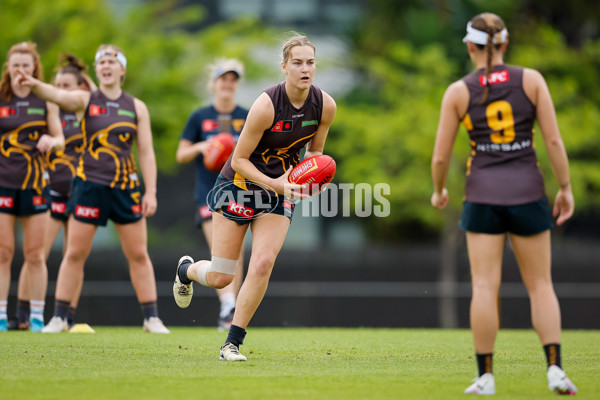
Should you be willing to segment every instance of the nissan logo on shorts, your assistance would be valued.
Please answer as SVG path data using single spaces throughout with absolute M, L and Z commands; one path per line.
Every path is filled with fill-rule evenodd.
M 220 209 L 227 210 L 230 218 L 236 220 L 245 221 L 258 218 L 264 215 L 271 213 L 277 206 L 279 202 L 279 198 L 273 189 L 253 182 L 253 187 L 249 190 L 244 190 L 235 185 L 232 181 L 226 180 L 212 188 L 207 197 L 207 202 L 210 207 L 210 211 L 214 212 Z

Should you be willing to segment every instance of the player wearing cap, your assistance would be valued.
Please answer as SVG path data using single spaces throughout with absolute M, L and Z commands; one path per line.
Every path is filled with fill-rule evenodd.
M 235 98 L 239 82 L 243 74 L 243 65 L 238 60 L 221 58 L 215 61 L 209 68 L 209 90 L 214 96 L 214 102 L 209 106 L 195 110 L 189 118 L 180 139 L 176 155 L 177 162 L 184 164 L 194 161 L 196 165 L 196 176 L 194 198 L 197 206 L 195 216 L 196 226 L 202 229 L 209 247 L 212 248 L 212 215 L 207 202 L 207 196 L 213 187 L 218 176 L 218 172 L 209 171 L 204 164 L 204 154 L 207 150 L 211 139 L 219 133 L 226 132 L 232 134 L 237 142 L 249 110 L 238 105 Z M 221 304 L 218 321 L 219 330 L 229 329 L 236 305 L 236 299 L 243 277 L 243 249 L 241 249 L 235 276 L 231 284 L 221 289 L 215 289 Z
M 120 238 L 122 247 L 129 264 L 131 279 L 141 306 L 144 318 L 143 327 L 145 331 L 153 333 L 170 333 L 158 317 L 156 284 L 153 267 L 147 251 L 147 237 L 146 218 L 155 214 L 157 206 L 156 193 L 156 165 L 149 114 L 145 104 L 122 90 L 127 64 L 127 60 L 122 50 L 113 45 L 101 45 L 95 56 L 95 70 L 100 89 L 92 92 L 81 90 L 66 91 L 43 83 L 21 70 L 19 81 L 28 86 L 40 97 L 58 104 L 63 109 L 74 112 L 84 112 L 82 123 L 84 153 L 80 158 L 69 205 L 70 218 L 66 253 L 60 266 L 56 290 L 54 316 L 42 332 L 55 333 L 66 330 L 69 305 L 83 276 L 84 264 L 91 250 L 93 238 L 99 226 L 105 226 L 108 219 L 112 220 Z M 137 145 L 141 170 L 144 180 L 144 192 L 142 192 L 132 151 L 134 139 Z

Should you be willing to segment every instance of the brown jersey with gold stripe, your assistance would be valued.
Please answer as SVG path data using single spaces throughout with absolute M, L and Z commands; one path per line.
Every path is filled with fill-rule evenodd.
M 68 112 L 60 109 L 60 118 L 65 141 L 64 149 L 60 150 L 52 150 L 46 153 L 46 161 L 49 169 L 51 190 L 62 195 L 68 195 L 71 182 L 76 174 L 76 170 L 80 156 L 83 151 L 83 137 L 81 129 L 81 122 L 77 120 L 77 115 L 72 112 Z
M 137 117 L 134 104 L 134 98 L 126 92 L 122 92 L 121 96 L 115 100 L 109 99 L 98 89 L 90 95 L 90 100 L 82 121 L 83 140 L 84 152 L 80 159 L 77 176 L 84 180 L 120 189 L 133 188 L 139 186 L 135 162 L 132 152 L 133 141 L 137 134 Z
M 6 102 L 0 99 L 0 187 L 25 190 L 34 189 L 40 194 L 48 182 L 48 178 L 44 158 L 36 146 L 39 139 L 42 135 L 47 134 L 47 112 L 46 103 L 31 92 L 27 97 L 22 98 L 13 94 L 10 102 Z
M 299 108 L 295 108 L 291 103 L 285 90 L 285 82 L 269 88 L 265 91 L 271 99 L 274 109 L 274 119 L 269 129 L 265 130 L 256 148 L 250 156 L 250 160 L 260 172 L 272 178 L 276 178 L 282 175 L 289 169 L 297 165 L 300 160 L 299 152 L 312 138 L 316 132 L 321 119 L 323 107 L 323 98 L 322 91 L 314 85 L 310 86 L 309 94 L 304 104 Z M 231 168 L 231 156 L 220 173 L 243 189 L 247 189 L 245 178 Z
M 484 92 L 486 81 L 484 69 L 480 69 L 464 77 L 463 80 L 468 87 L 470 98 L 467 113 L 462 121 L 469 134 L 471 146 L 471 152 L 467 167 L 466 190 L 466 200 L 471 202 L 506 206 L 524 204 L 539 200 L 545 196 L 544 182 L 538 166 L 533 140 L 533 128 L 536 112 L 535 107 L 526 95 L 523 88 L 523 67 L 499 65 L 494 67 L 489 77 L 489 93 L 485 104 L 480 104 Z

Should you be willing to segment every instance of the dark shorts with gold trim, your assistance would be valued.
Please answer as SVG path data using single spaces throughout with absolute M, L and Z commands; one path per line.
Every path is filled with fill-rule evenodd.
M 82 222 L 102 226 L 106 226 L 108 219 L 118 224 L 126 224 L 136 222 L 142 218 L 141 207 L 142 194 L 139 188 L 131 189 L 117 189 L 93 182 L 85 181 L 78 177 L 73 180 L 72 194 L 68 204 L 68 213 L 72 213 L 75 219 Z
M 207 197 L 208 204 L 211 211 L 215 211 L 222 210 L 223 215 L 227 218 L 234 221 L 240 225 L 247 224 L 256 219 L 268 214 L 272 214 L 281 215 L 287 217 L 291 223 L 295 204 L 291 201 L 283 196 L 275 194 L 270 190 L 258 188 L 250 190 L 245 190 L 237 186 L 222 175 L 219 175 L 212 190 Z
M 48 211 L 48 198 L 49 188 L 47 185 L 43 190 L 41 194 L 34 189 L 26 189 L 24 190 L 0 187 L 0 212 L 17 216 L 28 216 L 43 213 Z
M 512 233 L 517 235 L 526 236 L 533 235 L 544 231 L 550 229 L 554 226 L 550 209 L 547 198 L 545 197 L 537 201 L 521 205 L 509 206 L 491 205 L 487 204 L 473 203 L 466 201 L 463 204 L 463 209 L 459 225 L 462 230 L 479 233 L 493 234 Z

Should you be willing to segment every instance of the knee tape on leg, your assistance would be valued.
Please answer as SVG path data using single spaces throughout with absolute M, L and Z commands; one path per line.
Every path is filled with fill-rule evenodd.
M 223 258 L 212 256 L 210 267 L 208 268 L 208 272 L 215 272 L 227 274 L 231 275 L 235 275 L 237 267 L 238 260 L 234 260 Z
M 207 276 L 208 272 L 215 272 L 227 274 L 231 275 L 235 275 L 237 267 L 238 260 L 234 260 L 217 257 L 213 256 L 210 262 L 206 261 L 202 261 L 199 266 L 197 272 L 197 282 L 204 286 L 209 286 L 207 280 Z

